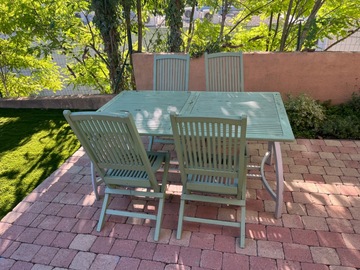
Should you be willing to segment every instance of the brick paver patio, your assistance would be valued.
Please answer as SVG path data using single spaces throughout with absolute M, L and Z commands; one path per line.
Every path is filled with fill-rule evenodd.
M 132 269 L 190 269 L 194 270 L 205 269 L 257 269 L 351 270 L 360 269 L 360 141 L 318 140 L 298 140 L 293 143 L 282 143 L 285 183 L 283 214 L 281 219 L 275 219 L 273 213 L 275 205 L 259 179 L 248 178 L 247 204 L 246 245 L 245 249 L 238 248 L 238 229 L 194 223 L 184 223 L 184 232 L 181 240 L 175 239 L 180 190 L 178 174 L 175 167 L 169 175 L 169 187 L 160 239 L 157 243 L 152 240 L 154 225 L 151 221 L 110 216 L 101 232 L 95 231 L 102 201 L 96 201 L 90 182 L 90 163 L 82 148 L 2 219 L 0 226 L 0 269 L 45 269 Z M 203 204 L 190 204 L 187 209 L 195 215 L 233 219 L 239 214 L 236 208 Z M 154 211 L 153 200 L 131 199 L 118 197 L 110 203 L 122 209 L 130 208 L 139 211 Z M 250 142 L 251 162 L 258 162 L 267 147 L 265 143 Z M 172 150 L 171 146 L 164 146 L 162 150 Z M 269 167 L 268 176 L 273 176 Z M 173 160 L 176 153 L 172 152 Z

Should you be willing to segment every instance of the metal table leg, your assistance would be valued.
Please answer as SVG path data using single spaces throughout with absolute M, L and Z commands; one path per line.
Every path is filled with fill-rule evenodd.
M 280 218 L 282 213 L 283 199 L 284 184 L 283 169 L 283 164 L 280 143 L 278 142 L 268 142 L 268 150 L 265 154 L 261 163 L 260 169 L 261 175 L 261 179 L 265 187 L 275 201 L 276 202 L 275 215 L 276 218 Z M 276 192 L 271 188 L 265 176 L 264 167 L 265 163 L 272 165 L 272 160 L 274 160 L 274 163 L 276 175 Z

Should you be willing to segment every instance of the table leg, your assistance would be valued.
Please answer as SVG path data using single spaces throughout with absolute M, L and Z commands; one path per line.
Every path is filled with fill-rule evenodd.
M 280 218 L 282 213 L 283 199 L 284 183 L 283 170 L 283 166 L 281 150 L 280 143 L 278 142 L 269 142 L 268 146 L 268 150 L 265 154 L 260 167 L 261 174 L 261 178 L 264 185 L 267 190 L 276 202 L 275 213 L 275 218 Z M 274 167 L 275 165 L 276 181 L 276 192 L 271 188 L 265 176 L 264 167 L 265 163 L 271 165 L 273 157 L 275 162 Z
M 267 166 L 268 165 L 272 165 L 273 163 L 273 154 L 272 154 L 274 150 L 273 147 L 274 149 L 274 143 L 272 142 L 268 142 L 268 148 L 269 156 L 266 161 Z

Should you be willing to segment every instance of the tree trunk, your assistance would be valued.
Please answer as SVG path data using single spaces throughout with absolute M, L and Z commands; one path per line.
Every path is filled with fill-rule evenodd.
M 141 0 L 136 0 L 137 13 L 138 23 L 138 47 L 137 51 L 140 52 L 142 52 L 142 48 L 143 32 L 143 28 L 142 13 Z
M 109 71 L 109 76 L 111 88 L 113 93 L 119 93 L 121 90 L 120 85 L 116 82 L 121 75 L 121 63 L 119 55 L 120 34 L 119 33 L 119 20 L 117 12 L 119 9 L 120 1 L 108 0 L 92 0 L 92 7 L 95 12 L 94 22 L 99 29 L 104 43 L 104 50 L 107 55 L 107 60 L 106 64 Z
M 222 1 L 221 20 L 220 26 L 219 39 L 220 43 L 223 39 L 224 34 L 224 30 L 226 18 L 226 16 L 228 12 L 228 0 L 224 0 Z
M 293 0 L 290 0 L 288 7 L 284 24 L 281 39 L 279 51 L 284 51 L 285 47 L 286 40 L 289 33 L 288 32 L 289 28 L 288 30 L 289 21 L 293 4 Z
M 166 19 L 169 26 L 170 32 L 168 38 L 168 43 L 169 51 L 172 52 L 180 52 L 181 50 L 181 46 L 183 45 L 183 41 L 181 37 L 182 29 L 183 25 L 182 20 L 182 15 L 184 11 L 184 4 L 182 0 L 169 0 L 169 3 L 166 9 Z
M 125 59 L 123 65 L 121 69 L 121 73 L 117 80 L 117 84 L 118 84 L 117 88 L 124 89 L 125 89 L 125 83 L 124 79 L 125 77 L 123 73 L 124 73 L 127 57 L 129 57 L 130 65 L 132 68 L 132 59 L 133 47 L 131 31 L 131 3 L 128 1 L 124 1 L 123 4 L 124 11 L 125 17 L 126 27 L 128 46 L 128 55 Z M 130 75 L 131 83 L 133 85 L 135 85 L 135 79 L 132 71 Z
M 306 39 L 310 29 L 313 21 L 314 21 L 319 10 L 322 6 L 324 4 L 325 0 L 317 0 L 314 5 L 312 10 L 308 18 L 305 23 L 302 31 L 300 37 L 299 46 L 300 50 Z
M 190 49 L 191 42 L 192 38 L 192 34 L 194 29 L 194 15 L 196 7 L 196 1 L 192 0 L 191 5 L 191 12 L 189 20 L 188 38 L 187 44 L 186 47 L 185 52 L 188 52 Z

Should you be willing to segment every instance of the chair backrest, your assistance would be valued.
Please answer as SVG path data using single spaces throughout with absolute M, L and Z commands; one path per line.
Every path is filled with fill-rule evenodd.
M 243 63 L 243 57 L 242 52 L 223 52 L 221 53 L 215 53 L 211 54 L 205 53 L 205 61 L 206 83 L 206 90 L 209 91 L 234 92 L 244 92 Z
M 154 54 L 153 82 L 153 86 L 154 90 L 159 91 L 165 91 L 163 90 L 172 91 L 188 91 L 189 79 L 190 56 L 187 54 Z
M 177 156 L 178 157 L 181 176 L 184 185 L 188 175 L 203 175 L 204 179 L 208 176 L 218 177 L 224 179 L 236 178 L 240 182 L 246 180 L 246 138 L 247 116 L 223 118 L 202 117 L 180 116 L 175 114 L 171 114 L 171 120 Z M 240 190 L 243 184 L 239 183 Z
M 128 186 L 137 186 L 136 184 L 132 185 L 131 181 L 136 182 L 135 180 L 147 174 L 148 182 L 144 187 L 150 187 L 157 191 L 159 188 L 154 174 L 151 169 L 151 165 L 144 147 L 135 125 L 132 114 L 125 112 L 120 115 L 112 115 L 104 113 L 94 112 L 72 112 L 66 109 L 63 114 L 91 160 L 100 176 L 104 180 L 105 184 L 115 184 Z M 116 173 L 121 172 L 137 172 L 121 175 Z M 109 170 L 113 170 L 113 174 L 109 174 Z

